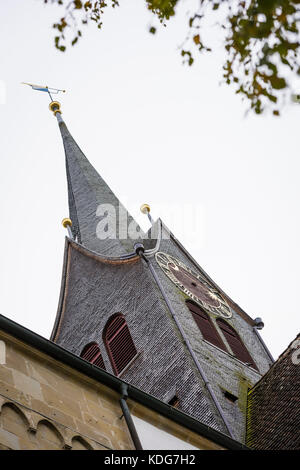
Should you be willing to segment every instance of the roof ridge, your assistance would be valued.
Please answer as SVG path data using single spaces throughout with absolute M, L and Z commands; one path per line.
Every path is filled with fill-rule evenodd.
M 259 385 L 262 380 L 265 379 L 270 372 L 273 371 L 274 367 L 280 363 L 286 355 L 289 350 L 291 347 L 291 346 L 295 341 L 297 339 L 300 337 L 300 333 L 298 333 L 296 337 L 292 340 L 284 351 L 280 354 L 276 360 L 270 367 L 266 373 L 260 378 L 258 382 L 256 382 L 254 386 L 249 390 L 249 394 L 253 392 L 255 388 Z

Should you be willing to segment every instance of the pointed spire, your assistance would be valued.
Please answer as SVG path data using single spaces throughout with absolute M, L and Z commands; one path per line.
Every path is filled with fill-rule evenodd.
M 66 160 L 66 168 L 68 187 L 69 210 L 72 223 L 71 229 L 74 237 L 80 243 L 92 251 L 109 256 L 119 256 L 134 251 L 133 247 L 136 239 L 140 236 L 128 237 L 128 226 L 131 234 L 135 233 L 140 229 L 112 191 L 85 156 L 71 135 L 61 115 L 60 104 L 52 101 L 49 106 L 57 118 L 64 145 Z

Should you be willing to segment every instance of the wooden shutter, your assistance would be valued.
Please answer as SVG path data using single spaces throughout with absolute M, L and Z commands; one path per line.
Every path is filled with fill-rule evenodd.
M 258 370 L 256 365 L 252 358 L 238 334 L 227 322 L 222 319 L 217 320 L 218 325 L 221 329 L 232 351 L 237 358 L 243 362 L 247 363 L 257 370 Z
M 134 357 L 137 353 L 134 343 L 130 334 L 128 326 L 125 319 L 122 315 L 118 315 L 111 319 L 109 323 L 107 324 L 104 338 L 106 347 L 114 370 L 117 375 L 121 372 Z
M 205 340 L 222 349 L 226 350 L 225 346 L 223 342 L 211 320 L 206 312 L 199 306 L 188 300 L 186 303 L 193 316 L 194 319 Z
M 105 370 L 106 370 L 99 346 L 95 343 L 91 343 L 84 348 L 80 356 L 81 357 L 86 360 L 95 365 Z

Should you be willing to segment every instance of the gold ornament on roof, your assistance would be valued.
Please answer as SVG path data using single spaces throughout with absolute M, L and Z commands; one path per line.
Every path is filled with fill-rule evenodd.
M 70 218 L 65 218 L 62 220 L 62 224 L 64 228 L 67 228 L 68 226 L 70 227 L 72 226 L 72 222 Z
M 53 101 L 49 104 L 49 108 L 53 113 L 55 116 L 57 112 L 61 113 L 61 106 L 59 102 L 57 101 Z
M 144 204 L 140 207 L 140 211 L 144 214 L 146 214 L 150 212 L 150 206 L 148 204 Z

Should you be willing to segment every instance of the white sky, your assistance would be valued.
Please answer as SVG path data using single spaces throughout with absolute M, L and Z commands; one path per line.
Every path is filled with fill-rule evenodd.
M 0 202 L 1 230 L 0 313 L 48 338 L 54 322 L 59 296 L 65 232 L 61 225 L 62 218 L 68 216 L 67 193 L 63 148 L 56 121 L 48 109 L 48 96 L 19 84 L 24 80 L 68 90 L 60 98 L 64 118 L 72 134 L 91 162 L 143 227 L 148 228 L 147 218 L 139 213 L 140 204 L 147 202 L 151 205 L 153 218 L 160 216 L 211 277 L 253 318 L 261 315 L 266 325 L 261 334 L 275 357 L 283 351 L 299 330 L 299 308 L 297 302 L 300 278 L 299 219 L 299 140 L 300 106 L 288 106 L 281 118 L 245 116 L 245 106 L 228 86 L 219 86 L 223 54 L 220 47 L 211 56 L 201 57 L 191 69 L 183 65 L 177 48 L 186 34 L 186 18 L 183 11 L 154 37 L 147 32 L 151 17 L 141 0 L 120 1 L 121 7 L 105 14 L 103 31 L 99 31 L 92 25 L 86 29 L 80 44 L 63 54 L 54 48 L 52 24 L 62 15 L 55 6 L 45 6 L 41 0 L 11 0 L 1 3 L 0 52 L 1 152 Z M 211 27 L 208 34 L 213 38 L 216 31 Z
M 193 450 L 198 448 L 187 442 L 161 429 L 157 426 L 155 426 L 142 419 L 132 415 L 133 421 L 138 433 L 142 446 L 144 450 L 186 450 Z

